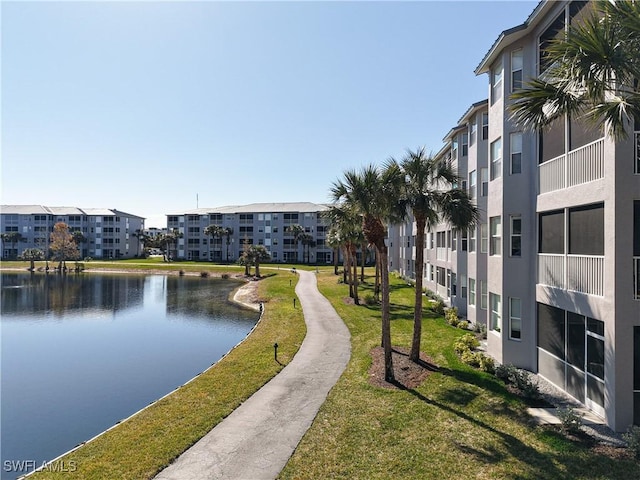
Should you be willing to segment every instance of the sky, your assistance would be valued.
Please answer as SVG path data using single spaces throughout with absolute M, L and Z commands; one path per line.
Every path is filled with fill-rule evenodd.
M 265 202 L 330 202 L 330 186 L 348 170 L 401 158 L 407 150 L 423 147 L 435 153 L 443 147 L 443 138 L 472 104 L 488 97 L 488 77 L 473 72 L 501 32 L 524 22 L 538 1 L 325 1 L 226 1 L 173 2 L 165 1 L 1 1 L 0 129 L 1 133 L 1 204 L 112 208 L 147 218 L 146 227 L 166 227 L 166 216 L 198 208 Z

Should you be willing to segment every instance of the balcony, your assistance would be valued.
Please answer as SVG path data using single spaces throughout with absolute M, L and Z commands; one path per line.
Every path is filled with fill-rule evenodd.
M 604 178 L 604 137 L 593 142 L 543 163 L 539 165 L 539 194 L 542 194 L 586 183 Z
M 604 256 L 549 254 L 538 254 L 538 284 L 596 296 L 604 296 Z

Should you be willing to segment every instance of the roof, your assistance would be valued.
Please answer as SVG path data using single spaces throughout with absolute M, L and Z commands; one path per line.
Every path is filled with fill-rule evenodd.
M 61 206 L 50 207 L 41 205 L 2 205 L 0 208 L 0 213 L 5 214 L 34 215 L 41 215 L 41 214 L 58 216 L 77 215 L 102 216 L 120 216 L 140 218 L 145 219 L 143 217 L 123 212 L 115 209 L 97 208 L 84 208 Z
M 281 203 L 255 203 L 244 205 L 236 205 L 207 208 L 200 208 L 178 213 L 168 214 L 169 215 L 205 215 L 215 213 L 227 214 L 246 213 L 280 213 L 284 212 L 311 213 L 328 210 L 327 204 L 319 204 L 308 202 L 283 202 Z
M 512 42 L 526 35 L 528 30 L 541 16 L 541 12 L 550 8 L 557 2 L 553 0 L 541 0 L 526 20 L 522 24 L 503 31 L 494 42 L 493 44 L 474 71 L 476 75 L 488 72 L 491 64 L 498 53 L 506 41 Z
M 488 106 L 488 99 L 483 99 L 483 100 L 473 103 L 464 113 L 457 122 L 461 123 L 467 119 L 472 113 L 482 107 Z

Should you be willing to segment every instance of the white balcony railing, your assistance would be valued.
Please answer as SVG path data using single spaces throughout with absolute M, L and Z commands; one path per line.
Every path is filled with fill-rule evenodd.
M 604 177 L 604 137 L 593 142 L 543 163 L 539 165 L 539 194 L 542 194 L 585 183 L 600 179 Z
M 597 296 L 604 296 L 604 256 L 580 255 L 545 254 L 538 254 L 538 283 L 544 285 Z
M 560 254 L 542 254 L 538 254 L 538 283 L 541 284 L 559 288 L 564 288 L 565 284 L 565 266 L 564 255 Z

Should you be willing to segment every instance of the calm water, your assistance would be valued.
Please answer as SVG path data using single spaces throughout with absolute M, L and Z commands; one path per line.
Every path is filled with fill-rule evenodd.
M 246 335 L 257 322 L 257 312 L 241 309 L 227 301 L 228 295 L 239 284 L 228 280 L 179 277 L 156 275 L 59 275 L 1 273 L 1 437 L 2 479 L 12 479 L 25 472 L 23 468 L 52 459 L 101 432 L 179 386 L 217 361 Z

